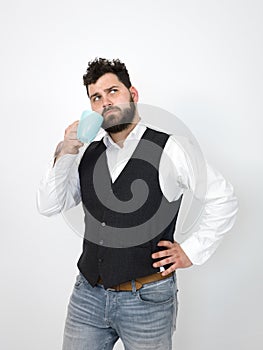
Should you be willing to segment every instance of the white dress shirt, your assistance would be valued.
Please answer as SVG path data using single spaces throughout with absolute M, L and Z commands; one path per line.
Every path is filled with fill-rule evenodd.
M 194 230 L 180 245 L 194 265 L 199 265 L 205 262 L 215 251 L 226 232 L 230 230 L 234 223 L 237 211 L 237 201 L 231 184 L 225 180 L 221 174 L 205 162 L 206 176 L 204 198 L 197 198 L 196 191 L 197 179 L 189 156 L 173 134 L 168 140 L 164 148 L 159 165 L 159 182 L 163 194 L 169 202 L 176 200 L 187 191 L 203 204 L 198 221 L 198 225 L 194 225 Z M 40 184 L 37 195 L 37 204 L 39 212 L 44 215 L 51 216 L 67 210 L 79 204 L 81 200 L 78 166 L 82 156 L 88 145 L 84 145 L 77 155 L 69 154 L 60 157 L 53 167 L 53 160 Z M 103 136 L 103 141 L 106 146 L 106 156 L 112 183 L 116 180 L 127 163 L 146 129 L 146 124 L 140 120 L 125 140 L 122 147 L 115 143 L 104 129 L 100 131 L 95 140 L 100 140 Z M 154 129 L 158 129 L 150 125 Z

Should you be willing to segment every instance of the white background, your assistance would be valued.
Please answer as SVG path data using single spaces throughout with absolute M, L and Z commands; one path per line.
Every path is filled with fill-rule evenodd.
M 60 349 L 67 305 L 77 271 L 76 263 L 81 251 L 82 242 L 61 216 L 46 218 L 38 214 L 35 203 L 36 189 L 58 141 L 62 139 L 65 127 L 78 118 L 89 105 L 82 79 L 89 60 L 95 57 L 119 58 L 126 63 L 133 83 L 140 92 L 140 102 L 156 105 L 176 114 L 190 129 L 198 140 L 207 159 L 229 179 L 234 186 L 239 200 L 239 215 L 236 224 L 216 253 L 205 265 L 178 272 L 180 305 L 174 349 L 183 350 L 262 349 L 262 249 L 263 245 L 262 224 L 262 80 L 263 76 L 262 53 L 262 2 L 254 0 L 152 1 L 89 1 L 85 0 L 57 1 L 10 0 L 1 6 L 0 17 L 1 60 L 0 71 L 1 107 L 1 228 L 0 265 L 1 287 L 0 310 L 1 348 L 7 350 L 23 349 L 30 350 Z M 115 349 L 123 349 L 119 342 Z

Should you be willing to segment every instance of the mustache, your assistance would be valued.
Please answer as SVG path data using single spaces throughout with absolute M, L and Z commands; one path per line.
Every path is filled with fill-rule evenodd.
M 105 107 L 102 112 L 102 116 L 104 116 L 104 114 L 110 110 L 122 111 L 121 110 L 119 107 L 115 106 L 108 106 L 110 107 Z

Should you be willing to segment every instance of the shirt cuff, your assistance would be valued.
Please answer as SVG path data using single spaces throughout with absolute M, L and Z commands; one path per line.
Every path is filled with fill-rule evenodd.
M 183 250 L 190 260 L 194 265 L 201 265 L 204 263 L 211 257 L 218 247 L 220 245 L 221 239 L 215 242 L 206 242 L 206 245 L 202 244 L 198 238 L 199 237 L 191 236 L 183 242 L 180 245 Z
M 66 154 L 58 158 L 55 163 L 53 167 L 54 168 L 67 168 L 74 163 L 74 161 L 78 158 L 79 154 L 78 153 L 76 154 Z

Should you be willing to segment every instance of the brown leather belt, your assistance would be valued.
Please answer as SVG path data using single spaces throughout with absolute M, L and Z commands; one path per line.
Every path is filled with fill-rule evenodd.
M 165 276 L 162 276 L 161 273 L 156 273 L 146 276 L 138 278 L 135 279 L 135 284 L 136 290 L 139 290 L 144 285 L 148 283 L 149 283 L 165 279 L 170 277 L 173 276 L 173 272 Z M 117 291 L 132 291 L 132 283 L 131 281 L 127 281 L 127 282 L 122 283 L 106 289 L 106 290 Z M 103 282 L 101 278 L 100 277 L 97 283 L 103 285 Z

